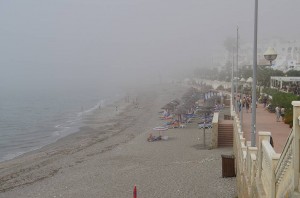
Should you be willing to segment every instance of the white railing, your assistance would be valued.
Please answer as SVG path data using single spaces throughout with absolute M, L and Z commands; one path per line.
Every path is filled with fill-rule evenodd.
M 300 131 L 300 125 L 298 121 L 300 120 L 300 102 L 293 102 L 294 108 L 294 130 L 292 130 L 283 149 L 282 154 L 276 153 L 270 143 L 271 132 L 259 132 L 259 140 L 258 147 L 251 147 L 245 140 L 240 126 L 238 117 L 234 115 L 234 152 L 236 160 L 237 179 L 237 187 L 238 197 L 264 197 L 268 198 L 291 197 L 300 197 L 298 192 L 299 176 L 299 162 L 300 157 L 299 153 Z
M 276 194 L 280 196 L 277 197 L 284 197 L 289 194 L 290 194 L 293 189 L 293 169 L 292 164 L 293 148 L 294 134 L 294 130 L 292 130 L 289 136 L 285 145 L 282 153 L 277 166 L 275 170 L 275 178 L 276 190 Z

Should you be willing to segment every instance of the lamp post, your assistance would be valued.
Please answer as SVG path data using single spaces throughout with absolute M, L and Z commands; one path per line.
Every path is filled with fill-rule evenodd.
M 252 93 L 252 106 L 251 125 L 251 146 L 254 147 L 256 146 L 256 85 L 257 73 L 256 75 L 257 69 L 257 31 L 258 13 L 258 0 L 255 0 L 254 20 L 254 35 L 253 54 L 253 74 Z
M 243 103 L 241 103 L 240 119 L 241 132 L 242 130 L 243 132 Z M 243 101 L 243 93 L 244 85 L 246 81 L 243 77 L 242 77 L 240 81 L 242 86 L 241 87 L 241 101 Z
M 251 127 L 251 146 L 254 147 L 256 146 L 256 91 L 257 71 L 257 38 L 258 10 L 258 0 L 255 0 L 254 19 L 254 34 L 253 53 L 253 74 L 252 93 L 252 108 Z M 272 52 L 265 54 L 265 58 L 270 57 L 270 58 L 274 57 L 272 53 Z M 278 56 L 276 54 L 276 56 L 273 60 Z
M 254 34 L 253 53 L 253 74 L 252 93 L 252 108 L 251 127 L 251 146 L 254 147 L 256 146 L 256 92 L 257 72 L 257 33 L 258 13 L 258 0 L 255 0 L 254 20 Z M 270 50 L 267 50 L 267 51 L 264 55 L 265 58 L 270 61 L 271 65 L 272 63 L 272 61 L 276 59 L 277 55 L 273 49 L 273 52 L 270 48 Z
M 234 49 L 232 52 L 232 72 L 231 76 L 232 74 L 231 79 L 231 99 L 232 107 L 233 109 L 231 110 L 234 110 L 235 106 L 234 89 Z
M 255 133 L 256 127 L 256 86 L 257 78 L 256 80 L 257 62 L 257 56 L 254 56 L 255 62 L 253 62 L 253 73 L 252 92 L 252 114 L 251 127 L 252 125 L 251 132 L 251 145 L 252 147 L 256 146 L 256 137 Z M 272 61 L 273 61 L 277 58 L 277 54 L 274 48 L 269 47 L 265 53 L 264 54 L 264 58 L 269 61 L 270 61 L 270 65 L 258 65 L 261 66 L 272 66 Z M 248 82 L 250 78 L 246 81 L 247 82 Z M 256 47 L 257 49 L 257 44 Z M 258 50 L 253 50 L 256 51 Z
M 238 44 L 239 32 L 239 28 L 237 25 L 237 38 L 236 42 L 237 40 L 236 45 L 236 112 L 240 111 L 239 110 L 239 104 L 237 99 L 238 93 L 238 80 L 239 80 L 238 78 L 239 74 L 239 70 L 238 65 L 239 67 L 238 60 L 239 60 L 238 57 Z
M 238 84 L 239 78 L 238 77 L 234 77 L 234 78 L 236 89 L 235 104 L 235 110 L 236 108 L 235 112 L 238 114 L 239 110 L 239 101 L 237 95 L 238 97 Z

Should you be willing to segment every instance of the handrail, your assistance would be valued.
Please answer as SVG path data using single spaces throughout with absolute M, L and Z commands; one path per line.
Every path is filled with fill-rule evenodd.
M 282 153 L 281 154 L 280 158 L 277 165 L 275 169 L 275 176 L 277 186 L 279 184 L 284 173 L 284 172 L 291 163 L 292 156 L 293 150 L 294 131 L 293 129 L 292 129 L 289 135 L 285 145 Z

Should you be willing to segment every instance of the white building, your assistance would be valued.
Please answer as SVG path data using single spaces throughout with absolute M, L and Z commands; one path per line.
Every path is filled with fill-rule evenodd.
M 281 70 L 285 72 L 292 69 L 296 70 L 300 70 L 300 40 L 296 40 L 290 41 L 279 39 L 273 39 L 271 40 L 266 40 L 258 41 L 257 57 L 258 65 L 267 65 L 270 63 L 264 59 L 264 52 L 270 47 L 274 48 L 278 55 L 276 60 L 272 62 L 272 67 L 275 69 Z M 252 65 L 253 61 L 253 43 L 246 43 L 240 44 L 239 51 L 239 65 L 241 66 Z M 225 56 L 228 59 L 223 63 L 225 64 L 229 59 L 230 63 L 232 59 L 232 53 L 231 56 L 229 51 Z

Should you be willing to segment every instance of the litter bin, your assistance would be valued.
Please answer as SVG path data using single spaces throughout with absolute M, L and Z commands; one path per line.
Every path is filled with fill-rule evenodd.
M 225 177 L 233 177 L 237 176 L 235 174 L 235 159 L 234 155 L 221 155 L 222 157 L 222 175 L 223 179 Z

